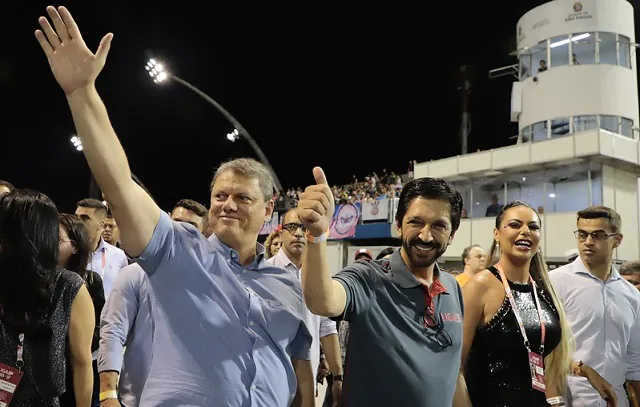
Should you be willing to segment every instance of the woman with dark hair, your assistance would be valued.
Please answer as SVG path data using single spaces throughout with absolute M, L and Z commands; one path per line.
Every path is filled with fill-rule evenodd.
M 93 379 L 91 363 L 91 342 L 95 323 L 92 301 L 82 279 L 76 274 L 58 267 L 59 245 L 60 238 L 58 212 L 52 201 L 45 195 L 37 192 L 22 190 L 16 190 L 0 196 L 0 298 L 0 368 L 22 375 L 11 401 L 11 406 L 60 406 L 59 396 L 65 391 L 67 359 L 73 372 L 73 383 L 76 395 L 76 405 L 87 407 L 91 402 Z
M 562 306 L 549 280 L 547 266 L 540 249 L 541 231 L 541 219 L 537 212 L 526 202 L 514 201 L 500 209 L 495 221 L 494 237 L 489 256 L 491 266 L 470 279 L 462 289 L 465 308 L 462 358 L 469 395 L 474 407 L 525 407 L 564 406 L 563 395 L 566 389 L 567 375 L 572 373 L 585 376 L 597 388 L 606 388 L 604 380 L 592 369 L 586 365 L 572 366 L 573 336 Z
M 83 222 L 76 215 L 66 214 L 60 214 L 60 240 L 58 265 L 79 275 L 85 282 L 92 300 L 95 312 L 95 326 L 91 349 L 93 353 L 94 387 L 92 405 L 99 405 L 99 384 L 97 366 L 97 351 L 99 347 L 99 332 L 100 316 L 105 303 L 104 289 L 102 279 L 98 273 L 87 269 L 87 265 L 91 256 L 91 250 L 88 235 Z M 63 407 L 72 406 L 75 398 L 72 383 L 72 374 L 67 374 L 68 384 L 67 392 L 60 397 Z

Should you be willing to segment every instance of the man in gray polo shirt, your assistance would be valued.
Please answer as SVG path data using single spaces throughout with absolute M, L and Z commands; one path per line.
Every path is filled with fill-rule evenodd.
M 316 314 L 350 321 L 350 337 L 342 401 L 348 406 L 367 406 L 371 405 L 424 407 L 469 406 L 463 385 L 455 396 L 458 381 L 463 382 L 460 373 L 463 305 L 461 291 L 455 279 L 438 268 L 436 261 L 448 248 L 460 223 L 462 196 L 444 181 L 430 178 L 420 178 L 407 183 L 400 196 L 396 220 L 402 246 L 388 259 L 356 263 L 344 269 L 332 279 L 326 256 L 326 236 L 334 210 L 334 200 L 323 171 L 316 166 L 313 173 L 317 184 L 307 188 L 298 204 L 299 218 L 308 230 L 308 245 L 302 268 L 304 297 L 310 310 Z
M 301 284 L 291 272 L 269 265 L 264 258 L 264 247 L 256 243 L 263 222 L 271 218 L 274 206 L 272 199 L 274 184 L 272 175 L 264 165 L 252 159 L 239 159 L 224 164 L 217 170 L 212 183 L 210 216 L 213 233 L 208 241 L 194 226 L 172 221 L 140 186 L 133 181 L 127 158 L 109 120 L 106 109 L 95 88 L 95 80 L 105 64 L 112 36 L 107 33 L 95 55 L 87 47 L 75 22 L 66 8 L 50 7 L 46 9 L 54 27 L 43 16 L 39 20 L 42 30 L 38 30 L 36 36 L 47 57 L 57 82 L 65 92 L 85 156 L 121 230 L 122 248 L 137 261 L 147 274 L 154 301 L 153 308 L 154 335 L 150 370 L 141 395 L 140 406 L 195 406 L 280 407 L 313 405 L 314 380 L 309 357 L 311 338 L 304 322 Z M 113 390 L 99 394 L 102 401 L 115 397 Z

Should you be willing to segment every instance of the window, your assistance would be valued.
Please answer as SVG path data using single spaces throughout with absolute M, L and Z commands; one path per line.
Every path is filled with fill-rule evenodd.
M 570 39 L 568 35 L 566 36 L 561 36 L 552 38 L 550 44 L 550 56 L 549 67 L 556 67 L 560 66 L 569 65 L 569 45 Z
M 597 115 L 590 115 L 588 116 L 574 116 L 574 122 L 573 131 L 574 133 L 586 131 L 598 128 L 597 127 Z
M 627 68 L 631 68 L 631 61 L 630 52 L 631 46 L 629 38 L 621 35 L 619 35 L 619 65 L 623 66 Z
M 617 65 L 617 45 L 616 34 L 608 33 L 602 33 L 598 33 L 599 63 L 602 64 Z
M 528 126 L 521 130 L 521 141 L 524 143 L 531 141 L 531 135 L 532 137 L 531 130 L 531 126 Z
M 630 119 L 626 118 L 622 118 L 621 121 L 621 129 L 620 134 L 624 136 L 632 138 L 634 137 L 633 132 L 633 121 Z
M 570 121 L 568 117 L 563 118 L 553 119 L 551 122 L 551 131 L 552 137 L 557 137 L 569 134 L 570 132 Z
M 601 115 L 600 118 L 600 128 L 614 133 L 618 133 L 619 135 L 618 122 L 618 116 L 605 115 Z
M 547 123 L 546 121 L 544 122 L 539 122 L 532 125 L 532 135 L 533 141 L 540 141 L 548 139 Z
M 595 64 L 595 50 L 596 38 L 595 33 L 582 33 L 580 34 L 575 34 L 572 38 L 572 64 L 574 65 Z
M 521 54 L 521 77 L 525 79 L 531 76 L 534 76 L 544 71 L 548 68 L 547 60 L 547 41 L 545 40 Z

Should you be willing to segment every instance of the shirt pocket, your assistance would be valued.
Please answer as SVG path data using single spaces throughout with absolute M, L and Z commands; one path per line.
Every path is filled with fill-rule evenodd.
M 261 300 L 262 308 L 266 324 L 264 328 L 267 333 L 272 340 L 283 348 L 286 348 L 295 337 L 298 331 L 301 322 L 300 317 L 293 312 L 287 304 L 280 301 L 272 300 Z

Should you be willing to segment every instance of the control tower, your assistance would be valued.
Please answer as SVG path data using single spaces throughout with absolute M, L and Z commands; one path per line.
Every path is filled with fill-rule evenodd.
M 515 145 L 416 164 L 415 177 L 427 176 L 443 178 L 453 183 L 463 196 L 467 219 L 463 219 L 454 241 L 442 259 L 458 260 L 464 247 L 474 244 L 488 246 L 491 242 L 494 219 L 486 209 L 496 200 L 501 204 L 517 199 L 527 201 L 541 212 L 544 234 L 541 248 L 550 263 L 566 262 L 565 253 L 577 246 L 573 233 L 576 226 L 576 211 L 591 205 L 605 205 L 613 208 L 621 215 L 624 240 L 614 257 L 620 261 L 640 258 L 639 187 L 640 163 L 638 81 L 633 6 L 626 0 L 555 0 L 532 9 L 519 19 L 516 26 L 517 48 L 513 54 L 519 61 L 514 65 L 492 71 L 491 77 L 509 75 L 514 77 L 511 98 L 511 120 L 518 123 L 519 134 Z

